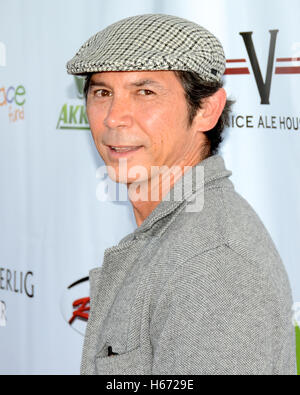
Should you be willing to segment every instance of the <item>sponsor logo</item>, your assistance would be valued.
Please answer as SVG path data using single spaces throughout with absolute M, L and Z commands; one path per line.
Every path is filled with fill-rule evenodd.
M 34 292 L 35 288 L 32 282 L 33 272 L 30 271 L 25 273 L 11 270 L 10 269 L 0 268 L 0 290 L 11 292 L 18 294 L 23 294 L 30 298 L 34 298 Z
M 1 301 L 0 302 L 0 327 L 6 327 L 7 322 L 6 313 L 6 306 L 5 302 Z
M 269 31 L 269 46 L 266 54 L 267 66 L 265 77 L 262 77 L 264 73 L 257 55 L 256 45 L 254 32 L 240 32 L 248 58 L 227 59 L 227 67 L 225 72 L 225 76 L 231 76 L 240 75 L 253 76 L 255 82 L 259 93 L 261 105 L 271 105 L 271 92 L 273 77 L 277 76 L 281 78 L 285 75 L 300 75 L 300 43 L 294 43 L 291 48 L 291 53 L 284 57 L 283 53 L 279 58 L 276 54 L 276 49 L 277 43 L 280 38 L 280 31 L 275 29 Z M 233 129 L 248 129 L 280 131 L 289 131 L 291 132 L 300 131 L 300 119 L 299 114 L 290 114 L 264 115 L 258 114 L 254 115 L 250 114 L 232 114 L 230 121 L 230 127 Z
M 0 42 L 0 67 L 5 67 L 6 65 L 6 47 L 4 43 L 2 42 Z
M 90 306 L 90 297 L 88 296 L 89 292 L 89 277 L 85 277 L 71 284 L 64 293 L 61 298 L 61 310 L 64 320 L 77 332 L 82 335 L 85 335 L 86 324 L 88 320 L 89 316 Z
M 231 65 L 225 70 L 225 75 L 249 75 L 251 74 L 249 65 L 251 66 L 261 100 L 262 105 L 270 105 L 270 99 L 271 87 L 273 75 L 300 74 L 300 57 L 298 43 L 293 45 L 294 54 L 293 57 L 281 57 L 275 58 L 276 45 L 278 38 L 279 30 L 270 30 L 270 42 L 269 46 L 266 76 L 264 80 L 253 39 L 253 32 L 244 32 L 240 33 L 243 39 L 249 59 L 250 65 L 247 64 L 247 60 L 243 58 L 239 59 L 228 59 L 226 64 Z M 237 67 L 231 67 L 234 63 Z
M 22 85 L 15 86 L 17 87 L 12 86 L 8 87 L 2 86 L 0 89 L 0 109 L 6 107 L 8 108 L 8 116 L 11 123 L 15 123 L 15 122 L 24 120 L 25 116 L 24 111 L 24 106 L 26 102 L 26 88 Z
M 290 116 L 256 115 L 238 115 L 236 114 L 231 116 L 230 121 L 230 125 L 232 128 L 236 128 L 240 129 L 244 128 L 251 129 L 258 129 L 286 131 L 300 131 L 300 117 Z
M 86 113 L 86 109 L 84 103 L 80 103 L 84 98 L 83 90 L 84 84 L 85 79 L 82 77 L 74 76 L 74 82 L 72 86 L 73 92 L 72 102 L 65 103 L 62 107 L 59 116 L 56 128 L 62 130 L 90 130 L 88 119 Z

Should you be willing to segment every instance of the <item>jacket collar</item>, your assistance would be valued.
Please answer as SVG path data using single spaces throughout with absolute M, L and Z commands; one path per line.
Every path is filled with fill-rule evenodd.
M 148 230 L 158 221 L 176 210 L 180 205 L 189 200 L 194 196 L 196 192 L 202 188 L 206 189 L 209 184 L 216 180 L 231 176 L 232 172 L 226 169 L 224 159 L 219 155 L 214 155 L 200 162 L 195 166 L 186 171 L 182 177 L 176 182 L 169 192 L 160 203 L 134 232 L 122 239 L 119 244 L 130 241 L 140 236 Z M 203 171 L 203 177 L 198 177 Z

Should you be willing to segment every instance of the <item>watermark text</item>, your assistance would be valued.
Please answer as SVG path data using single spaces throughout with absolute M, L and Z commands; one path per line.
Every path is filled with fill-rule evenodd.
M 181 167 L 176 165 L 171 168 L 167 166 L 152 166 L 150 169 L 140 165 L 128 167 L 127 159 L 120 160 L 118 169 L 112 166 L 102 166 L 97 169 L 96 178 L 100 180 L 97 186 L 96 195 L 97 199 L 102 202 L 125 202 L 129 200 L 132 202 L 146 202 L 177 201 L 181 202 L 185 200 L 188 202 L 186 209 L 187 212 L 201 212 L 204 206 L 204 167 L 199 165 L 194 167 L 188 166 Z M 128 190 L 119 188 L 119 195 L 117 184 L 125 184 Z

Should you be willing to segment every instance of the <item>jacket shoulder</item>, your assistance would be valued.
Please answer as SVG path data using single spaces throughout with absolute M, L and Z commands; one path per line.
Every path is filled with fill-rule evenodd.
M 274 243 L 267 229 L 253 208 L 234 188 L 227 184 L 229 186 L 208 188 L 204 191 L 203 200 L 203 206 L 201 210 L 189 212 L 186 208 L 190 206 L 190 203 L 185 204 L 168 227 L 160 239 L 161 248 L 171 251 L 176 251 L 177 256 L 182 255 L 186 258 L 191 257 L 196 254 L 200 254 L 212 249 L 225 245 L 245 257 L 245 259 L 269 263 L 281 261 L 281 259 Z
M 179 266 L 194 260 L 194 257 L 205 257 L 209 265 L 203 268 L 207 270 L 223 260 L 223 266 L 226 271 L 225 263 L 228 259 L 228 251 L 231 251 L 231 258 L 232 273 L 242 265 L 245 274 L 251 275 L 255 273 L 262 278 L 268 278 L 268 282 L 273 290 L 284 300 L 288 299 L 292 302 L 290 282 L 282 260 L 270 235 L 263 223 L 255 211 L 247 201 L 231 187 L 218 187 L 205 190 L 203 210 L 196 212 L 188 212 L 183 208 L 160 239 L 155 256 L 159 257 L 158 267 L 162 278 L 167 279 Z M 213 254 L 206 254 L 211 250 Z

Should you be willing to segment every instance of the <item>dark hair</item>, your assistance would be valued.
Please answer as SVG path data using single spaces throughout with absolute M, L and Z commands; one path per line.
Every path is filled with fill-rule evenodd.
M 188 107 L 188 113 L 189 117 L 188 121 L 188 125 L 191 126 L 198 110 L 202 108 L 203 102 L 204 99 L 209 97 L 216 93 L 219 89 L 223 87 L 223 82 L 209 82 L 203 81 L 198 73 L 186 71 L 175 71 L 176 76 L 178 77 L 185 91 Z M 231 112 L 234 101 L 227 99 L 224 109 L 215 127 L 205 133 L 207 139 L 207 143 L 202 152 L 206 152 L 206 157 L 218 154 L 220 146 L 224 139 L 223 133 L 226 126 L 229 126 L 230 112 Z M 94 73 L 87 73 L 84 89 L 85 100 L 87 101 L 87 98 L 91 77 Z

